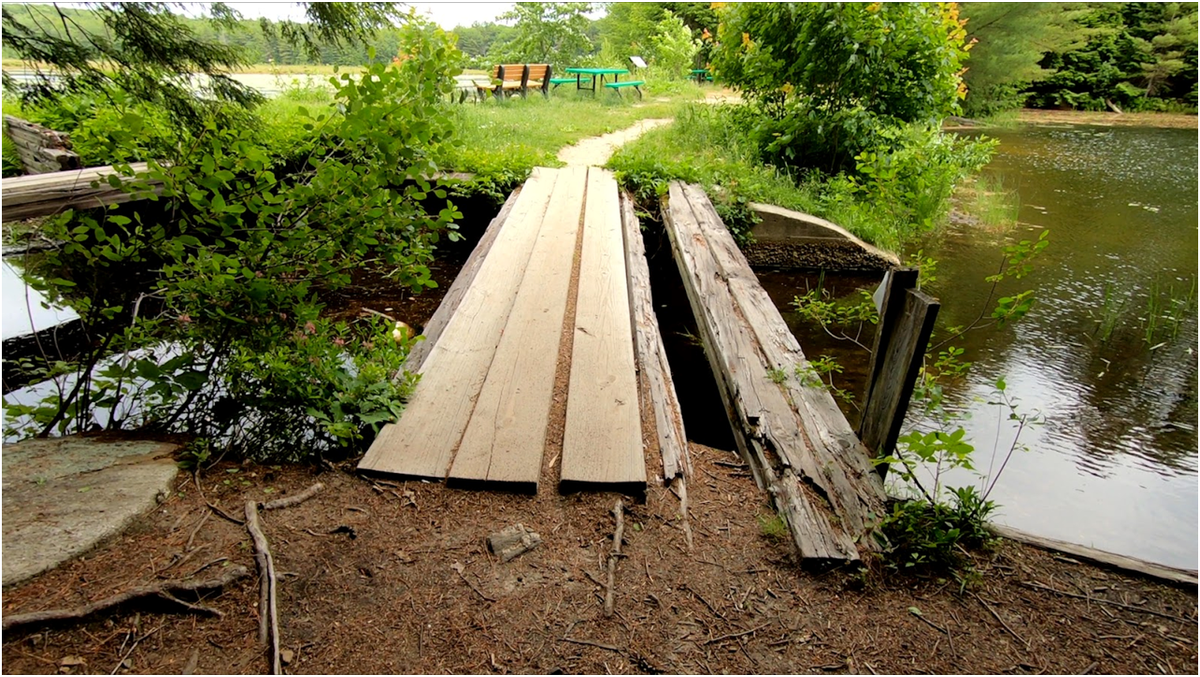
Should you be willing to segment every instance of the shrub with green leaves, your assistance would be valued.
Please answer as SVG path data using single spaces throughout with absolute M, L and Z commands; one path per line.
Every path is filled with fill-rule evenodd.
M 402 31 L 405 57 L 398 66 L 375 64 L 359 77 L 335 77 L 337 109 L 298 112 L 309 138 L 303 161 L 279 163 L 253 127 L 228 126 L 211 117 L 198 129 L 185 129 L 173 153 L 127 184 L 127 189 L 150 199 L 100 213 L 72 213 L 48 223 L 45 234 L 68 243 L 47 257 L 46 268 L 59 272 L 40 283 L 52 296 L 69 295 L 95 345 L 69 379 L 64 374 L 58 392 L 36 407 L 9 412 L 37 419 L 41 433 L 81 431 L 135 390 L 145 393 L 136 424 L 220 440 L 250 455 L 296 458 L 368 441 L 380 422 L 397 414 L 407 387 L 400 369 L 405 352 L 381 326 L 351 327 L 321 321 L 320 295 L 349 285 L 352 271 L 368 265 L 385 270 L 401 286 L 417 291 L 434 286 L 428 266 L 441 239 L 456 236 L 453 223 L 462 216 L 448 200 L 437 213 L 428 214 L 421 204 L 449 196 L 429 179 L 438 169 L 431 152 L 454 137 L 446 103 L 459 57 L 449 37 L 435 26 L 411 19 Z M 127 113 L 112 132 L 118 143 L 139 133 L 141 120 Z M 93 374 L 103 355 L 114 350 L 126 356 Z M 131 360 L 128 355 L 157 342 L 171 347 Z M 160 183 L 158 197 L 147 179 Z

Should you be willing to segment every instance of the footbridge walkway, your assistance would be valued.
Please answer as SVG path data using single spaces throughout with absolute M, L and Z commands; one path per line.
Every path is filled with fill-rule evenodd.
M 411 354 L 407 368 L 422 375 L 402 416 L 384 427 L 358 467 L 366 473 L 446 481 L 450 486 L 494 488 L 533 493 L 549 482 L 561 491 L 612 490 L 636 495 L 645 491 L 648 476 L 674 486 L 686 512 L 686 484 L 690 474 L 686 436 L 653 305 L 641 230 L 631 202 L 609 172 L 595 167 L 537 168 L 494 219 Z M 786 522 L 804 560 L 841 561 L 857 559 L 876 516 L 882 514 L 886 495 L 866 451 L 826 390 L 803 383 L 804 355 L 700 188 L 672 182 L 662 211 L 674 252 L 743 459 Z

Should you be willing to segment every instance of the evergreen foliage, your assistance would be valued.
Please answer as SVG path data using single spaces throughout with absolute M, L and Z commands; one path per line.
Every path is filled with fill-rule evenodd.
M 979 115 L 1017 107 L 1140 110 L 1195 108 L 1197 101 L 1197 6 L 1193 3 L 1071 3 L 1066 5 L 1030 3 L 968 3 L 962 6 L 970 35 L 978 40 L 965 77 L 971 90 L 964 105 L 968 114 Z

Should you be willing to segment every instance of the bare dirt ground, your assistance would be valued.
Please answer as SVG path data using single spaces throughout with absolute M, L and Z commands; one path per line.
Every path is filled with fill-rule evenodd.
M 220 463 L 200 476 L 208 499 L 239 515 L 244 501 L 293 494 L 320 480 L 327 488 L 307 503 L 262 515 L 281 579 L 279 609 L 283 646 L 293 652 L 288 673 L 724 673 L 862 672 L 895 673 L 1194 673 L 1197 666 L 1196 593 L 1099 569 L 1009 542 L 974 557 L 978 576 L 964 588 L 953 579 L 908 577 L 856 568 L 808 574 L 793 563 L 789 544 L 764 535 L 758 516 L 767 512 L 763 495 L 730 452 L 692 445 L 695 475 L 689 488 L 694 549 L 688 552 L 678 518 L 679 502 L 670 490 L 656 486 L 626 515 L 625 544 L 617 572 L 615 616 L 604 617 L 602 581 L 611 544 L 615 494 L 558 495 L 547 482 L 538 497 L 448 489 L 436 484 L 375 482 L 351 475 L 352 462 L 332 469 Z M 79 672 L 178 673 L 197 649 L 199 673 L 256 673 L 269 668 L 257 636 L 257 585 L 253 575 L 202 602 L 225 613 L 223 619 L 178 612 L 167 606 L 135 606 L 79 624 L 4 633 L 5 673 Z M 211 577 L 232 563 L 255 568 L 247 530 L 208 513 L 188 476 L 171 498 L 125 533 L 93 553 L 4 593 L 3 614 L 82 604 L 160 578 Z M 544 545 L 504 565 L 486 550 L 485 536 L 517 521 L 542 534 Z M 187 539 L 196 528 L 192 552 L 184 555 Z M 1059 596 L 1042 585 L 1077 597 Z
M 1162 113 L 1124 113 L 1120 114 L 1109 112 L 1036 110 L 1024 109 L 1018 113 L 1018 120 L 1023 123 L 1032 124 L 1082 124 L 1108 126 L 1141 126 L 1167 128 L 1181 128 L 1198 129 L 1198 116 L 1194 114 Z

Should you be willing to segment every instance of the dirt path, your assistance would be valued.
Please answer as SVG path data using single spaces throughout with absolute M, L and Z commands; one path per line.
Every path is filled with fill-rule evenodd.
M 557 155 L 557 159 L 569 166 L 603 166 L 615 151 L 619 147 L 634 140 L 649 130 L 671 123 L 672 119 L 644 119 L 628 128 L 600 136 L 584 139 L 574 145 L 563 148 Z

